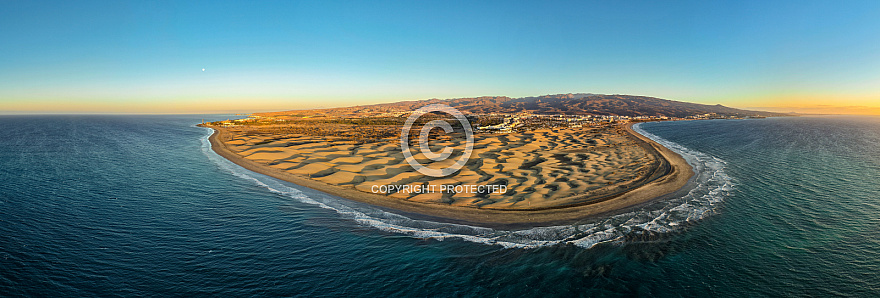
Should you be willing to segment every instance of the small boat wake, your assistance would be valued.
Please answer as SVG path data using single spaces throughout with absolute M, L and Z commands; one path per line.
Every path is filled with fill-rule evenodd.
M 202 140 L 202 150 L 209 159 L 223 169 L 239 177 L 250 181 L 273 192 L 293 199 L 299 202 L 335 211 L 343 217 L 353 220 L 359 224 L 383 231 L 407 235 L 415 238 L 440 240 L 455 239 L 490 245 L 498 245 L 508 248 L 533 248 L 567 244 L 589 248 L 601 243 L 622 243 L 637 236 L 667 233 L 680 230 L 688 224 L 702 219 L 714 213 L 720 204 L 734 187 L 732 180 L 724 171 L 726 164 L 723 160 L 687 148 L 644 131 L 636 123 L 634 130 L 684 157 L 696 173 L 689 190 L 683 194 L 651 203 L 636 210 L 577 224 L 533 228 L 521 230 L 504 230 L 412 219 L 404 216 L 384 211 L 368 205 L 343 199 L 244 169 L 213 152 L 209 139 L 211 128 Z

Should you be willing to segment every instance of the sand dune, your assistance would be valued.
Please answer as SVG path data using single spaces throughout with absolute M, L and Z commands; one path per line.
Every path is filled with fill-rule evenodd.
M 503 194 L 417 194 L 389 194 L 393 198 L 428 203 L 475 207 L 487 209 L 530 209 L 582 204 L 596 198 L 620 192 L 645 181 L 659 166 L 661 158 L 649 148 L 639 145 L 635 137 L 614 128 L 547 129 L 515 134 L 476 134 L 473 154 L 466 166 L 452 176 L 441 179 L 420 175 L 405 162 L 396 138 L 378 142 L 357 144 L 348 140 L 300 135 L 267 135 L 242 127 L 228 131 L 230 138 L 223 141 L 229 149 L 247 159 L 311 179 L 333 185 L 371 193 L 372 185 L 405 184 L 426 184 L 471 185 L 505 184 L 509 190 Z M 442 168 L 453 164 L 459 155 L 440 162 L 429 160 L 418 151 L 418 145 L 410 149 L 416 160 L 430 168 Z M 445 147 L 464 148 L 464 139 L 454 137 L 449 140 L 431 142 L 430 146 L 436 152 Z
M 425 177 L 405 162 L 397 137 L 373 142 L 361 142 L 330 136 L 312 136 L 282 132 L 284 128 L 242 126 L 227 128 L 213 127 L 215 132 L 210 139 L 215 152 L 248 169 L 342 197 L 412 214 L 423 214 L 453 222 L 505 228 L 558 224 L 631 207 L 680 189 L 693 174 L 688 164 L 677 154 L 635 133 L 627 126 L 546 130 L 512 134 L 476 134 L 474 151 L 468 163 L 457 173 L 444 178 Z M 507 193 L 375 193 L 377 185 L 439 186 L 448 185 L 500 185 L 507 185 Z M 448 166 L 458 158 L 460 152 L 445 161 L 433 162 L 417 152 L 419 146 L 411 145 L 414 158 L 429 167 L 436 168 Z M 436 151 L 442 145 L 463 148 L 463 139 L 453 136 L 452 140 L 433 141 L 430 145 Z

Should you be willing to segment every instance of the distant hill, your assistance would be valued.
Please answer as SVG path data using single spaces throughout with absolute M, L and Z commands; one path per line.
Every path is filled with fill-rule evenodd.
M 724 116 L 781 116 L 787 114 L 736 109 L 719 105 L 708 105 L 669 100 L 644 96 L 620 95 L 607 95 L 582 93 L 572 94 L 564 94 L 548 95 L 533 97 L 513 98 L 502 96 L 486 96 L 482 97 L 449 99 L 444 100 L 434 99 L 329 109 L 279 112 L 260 114 L 269 115 L 311 114 L 341 115 L 367 114 L 410 111 L 417 109 L 428 104 L 441 103 L 454 107 L 462 112 L 475 114 L 504 113 L 510 114 L 525 112 L 536 114 L 600 115 L 635 116 L 656 116 L 683 117 L 713 113 Z

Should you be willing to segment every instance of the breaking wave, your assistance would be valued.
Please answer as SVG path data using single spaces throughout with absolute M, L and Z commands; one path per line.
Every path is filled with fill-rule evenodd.
M 359 224 L 375 228 L 383 231 L 407 235 L 415 238 L 440 240 L 457 239 L 490 245 L 498 245 L 508 248 L 531 248 L 567 244 L 589 248 L 601 243 L 622 243 L 637 236 L 660 234 L 680 230 L 689 223 L 700 220 L 714 213 L 719 205 L 734 187 L 732 180 L 724 171 L 726 163 L 722 160 L 687 148 L 644 131 L 636 123 L 634 130 L 679 154 L 692 166 L 696 174 L 690 189 L 686 193 L 652 203 L 637 210 L 576 224 L 533 228 L 521 230 L 504 230 L 412 219 L 360 203 L 346 200 L 247 170 L 214 153 L 208 139 L 212 130 L 207 128 L 208 134 L 202 138 L 202 150 L 208 158 L 221 168 L 271 191 L 304 203 L 335 211 L 345 218 L 353 220 Z

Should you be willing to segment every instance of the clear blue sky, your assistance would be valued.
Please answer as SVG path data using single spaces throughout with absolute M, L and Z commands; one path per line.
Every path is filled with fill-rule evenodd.
M 505 2 L 406 1 L 222 2 L 68 1 L 46 2 L 6 1 L 0 10 L 0 112 L 244 112 L 337 106 L 406 100 L 494 95 L 521 96 L 576 92 L 633 94 L 739 107 L 787 107 L 824 105 L 880 107 L 880 1 L 687 1 Z

